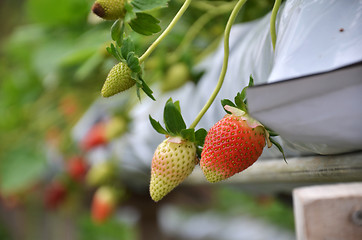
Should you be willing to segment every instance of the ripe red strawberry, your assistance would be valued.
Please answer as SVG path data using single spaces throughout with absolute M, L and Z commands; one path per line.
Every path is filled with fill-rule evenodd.
M 98 146 L 106 144 L 111 140 L 121 134 L 126 130 L 127 124 L 125 119 L 118 117 L 114 117 L 108 121 L 104 121 L 96 123 L 88 132 L 84 138 L 81 143 L 81 148 L 86 151 Z
M 152 159 L 151 174 L 150 193 L 153 200 L 157 202 L 182 182 L 193 170 L 196 164 L 198 163 L 196 153 L 196 147 L 195 143 L 176 137 L 169 137 L 160 144 L 157 148 Z
M 135 85 L 136 81 L 131 76 L 132 72 L 131 70 L 126 63 L 120 62 L 111 69 L 102 88 L 101 93 L 103 97 L 109 97 L 126 90 L 130 88 Z
M 104 122 L 99 122 L 92 126 L 92 127 L 88 132 L 84 138 L 81 142 L 81 148 L 86 151 L 98 146 L 108 143 L 105 135 L 105 129 L 106 127 Z
M 97 223 L 102 223 L 108 219 L 114 212 L 116 208 L 117 202 L 117 192 L 114 188 L 106 186 L 102 186 L 96 191 L 93 197 L 92 205 L 91 208 L 91 212 L 92 220 Z
M 120 18 L 124 18 L 126 12 L 124 7 L 125 3 L 125 0 L 96 0 L 92 8 L 93 13 L 102 18 L 106 20 L 116 20 Z
M 268 147 L 272 146 L 269 140 L 269 134 L 262 124 L 248 116 L 244 111 L 230 106 L 225 106 L 225 109 L 233 113 L 226 115 L 210 129 L 206 137 L 202 153 L 201 154 L 200 166 L 205 176 L 209 182 L 216 182 L 227 179 L 235 174 L 244 170 L 253 164 L 259 157 L 262 153 L 263 149 L 268 141 Z
M 67 196 L 67 192 L 66 188 L 62 182 L 58 181 L 54 181 L 49 185 L 45 191 L 45 197 L 44 202 L 45 200 L 45 206 L 50 209 L 56 209 L 61 204 L 64 202 Z
M 67 163 L 67 170 L 69 174 L 72 179 L 79 182 L 83 181 L 84 178 L 88 170 L 88 166 L 84 158 L 83 158 L 79 156 L 75 156 L 71 158 L 70 158 Z

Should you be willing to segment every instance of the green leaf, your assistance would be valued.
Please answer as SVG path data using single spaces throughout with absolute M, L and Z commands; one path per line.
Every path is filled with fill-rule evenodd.
M 231 112 L 227 111 L 224 107 L 227 105 L 234 107 L 236 107 L 236 105 L 231 101 L 227 99 L 223 99 L 222 101 L 221 99 L 221 103 L 224 110 L 229 114 L 231 114 Z
M 109 53 L 113 56 L 119 61 L 121 61 L 122 58 L 121 57 L 119 54 L 119 53 L 113 44 L 112 42 L 111 45 L 111 46 L 106 48 L 106 49 L 108 52 Z
M 164 121 L 167 131 L 175 135 L 179 135 L 181 131 L 181 130 L 186 129 L 186 125 L 179 110 L 178 109 L 172 101 L 168 101 L 165 105 L 164 112 Z
M 126 11 L 126 14 L 124 19 L 126 23 L 129 23 L 132 19 L 136 18 L 136 14 L 135 14 L 133 6 L 129 3 L 127 2 L 129 1 L 125 1 L 125 3 L 124 7 Z
M 205 139 L 207 134 L 207 131 L 205 129 L 202 128 L 198 129 L 195 133 L 195 140 L 197 141 L 195 141 L 198 146 L 203 146 L 204 144 Z
M 275 145 L 282 154 L 284 161 L 287 163 L 283 148 L 282 147 L 278 142 L 271 138 L 269 138 L 271 143 Z
M 161 31 L 161 27 L 159 25 L 160 21 L 151 15 L 146 13 L 142 13 L 138 12 L 140 13 L 136 13 L 136 18 L 135 18 L 129 22 L 130 27 L 136 32 L 140 34 L 148 36 L 156 33 L 160 31 Z
M 151 115 L 149 115 L 149 118 L 152 126 L 158 133 L 168 135 L 169 133 L 162 127 L 160 123 L 151 117 Z
M 132 70 L 132 72 L 136 73 L 140 73 L 141 71 L 140 62 L 139 64 L 139 59 L 135 56 L 134 52 L 129 52 L 127 56 L 127 63 L 128 67 Z
M 195 142 L 195 132 L 193 128 L 191 129 L 185 129 L 181 130 L 181 137 L 192 142 Z
M 131 52 L 135 52 L 135 46 L 131 38 L 129 37 L 128 36 L 125 40 L 124 38 L 121 49 L 121 54 L 123 59 L 127 59 L 129 53 Z
M 264 127 L 268 132 L 270 136 L 275 137 L 273 136 L 278 136 L 280 135 L 266 126 L 264 124 Z
M 116 42 L 119 47 L 120 45 L 121 47 L 123 38 L 124 26 L 123 21 L 121 19 L 117 19 L 119 20 L 115 21 L 111 28 L 111 34 L 112 40 Z
M 252 75 L 250 75 L 248 87 L 250 87 L 254 86 L 254 81 Z
M 246 107 L 244 102 L 244 98 L 242 93 L 237 93 L 237 94 L 234 100 L 237 107 L 242 110 L 245 111 L 246 111 Z M 243 90 L 244 92 L 245 87 Z
M 175 101 L 174 104 L 181 114 L 181 112 L 180 102 L 179 101 Z
M 144 11 L 154 9 L 156 8 L 167 7 L 167 4 L 169 0 L 151 0 L 153 1 L 147 0 L 135 0 L 131 1 L 131 3 L 134 7 L 136 11 Z
M 140 74 L 137 74 L 137 76 L 135 80 L 136 80 L 137 90 L 137 95 L 140 100 L 140 94 L 139 89 L 142 89 L 147 96 L 151 98 L 151 99 L 155 101 L 156 100 L 152 94 L 153 94 L 153 92 L 146 83 L 140 76 Z

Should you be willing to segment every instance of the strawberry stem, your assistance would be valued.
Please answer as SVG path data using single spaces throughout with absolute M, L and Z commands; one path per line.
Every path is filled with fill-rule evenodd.
M 171 61 L 177 61 L 196 37 L 201 31 L 204 26 L 211 21 L 215 17 L 230 11 L 234 8 L 235 3 L 231 2 L 220 6 L 215 6 L 209 7 L 211 8 L 193 23 L 193 24 L 188 30 L 185 36 L 182 41 L 176 49 L 171 56 Z
M 271 15 L 270 26 L 270 31 L 273 48 L 273 51 L 275 51 L 276 39 L 276 27 L 275 29 L 276 18 L 281 2 L 281 0 L 276 0 L 273 7 Z
M 176 24 L 183 14 L 187 9 L 189 6 L 191 2 L 191 0 L 186 0 L 166 29 L 164 31 L 151 45 L 139 59 L 139 62 L 142 63 L 155 49 L 165 37 L 166 37 Z
M 224 35 L 224 55 L 222 69 L 219 77 L 218 82 L 212 94 L 207 102 L 201 110 L 194 121 L 190 126 L 190 128 L 195 128 L 196 126 L 207 111 L 215 99 L 221 88 L 226 74 L 228 64 L 229 50 L 229 41 L 230 31 L 232 26 L 239 11 L 244 4 L 245 4 L 246 0 L 239 0 L 229 17 L 225 30 Z

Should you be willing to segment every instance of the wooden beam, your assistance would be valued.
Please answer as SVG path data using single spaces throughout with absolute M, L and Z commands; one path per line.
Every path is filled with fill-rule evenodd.
M 297 240 L 332 239 L 354 240 L 358 240 L 362 239 L 362 183 L 350 183 L 346 184 L 339 184 L 319 186 L 305 187 L 293 190 L 294 212 Z

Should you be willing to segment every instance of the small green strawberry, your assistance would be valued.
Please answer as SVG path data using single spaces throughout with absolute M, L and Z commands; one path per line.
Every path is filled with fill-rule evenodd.
M 93 13 L 102 18 L 106 20 L 116 20 L 122 18 L 124 18 L 126 12 L 125 9 L 124 4 L 125 6 L 125 0 L 96 0 L 92 8 Z
M 118 171 L 117 165 L 112 161 L 106 161 L 92 165 L 86 176 L 86 183 L 90 186 L 100 186 L 100 185 L 109 183 L 116 179 Z
M 196 152 L 196 147 L 195 143 L 189 141 L 181 138 L 173 137 L 169 137 L 162 142 L 157 148 L 154 154 L 152 161 L 151 174 L 150 193 L 153 200 L 157 202 L 182 182 L 185 178 L 191 174 L 195 166 L 198 162 Z
M 194 129 L 186 129 L 186 126 L 181 115 L 178 102 L 173 103 L 171 99 L 165 104 L 164 115 L 165 129 L 156 121 L 150 116 L 151 124 L 158 133 L 165 134 L 167 138 L 160 144 L 155 151 L 152 161 L 151 168 L 150 193 L 152 199 L 156 202 L 160 200 L 189 176 L 192 172 L 194 168 L 198 163 L 198 154 L 199 146 L 201 146 L 206 135 L 206 130 L 200 129 L 195 132 Z
M 259 122 L 248 115 L 246 111 L 247 109 L 245 97 L 246 89 L 235 98 L 236 106 L 231 101 L 226 100 L 224 107 L 229 114 L 226 115 L 210 129 L 206 137 L 201 155 L 200 166 L 206 178 L 210 182 L 217 182 L 228 178 L 244 170 L 253 164 L 261 155 L 266 144 L 270 147 L 275 144 L 284 155 L 283 151 L 278 143 L 271 139 L 269 135 L 276 136 L 276 134 L 268 130 Z M 252 86 L 252 80 L 249 86 Z
M 122 62 L 120 62 L 111 69 L 102 88 L 101 93 L 103 97 L 109 97 L 126 90 L 130 88 L 136 84 L 136 81 L 131 77 L 132 72 L 130 68 L 128 67 L 126 63 Z
M 180 62 L 171 66 L 167 71 L 166 75 L 165 76 L 164 82 L 162 83 L 161 90 L 165 92 L 169 91 L 174 90 L 180 87 L 188 81 L 190 77 L 190 72 L 188 66 L 184 63 Z

